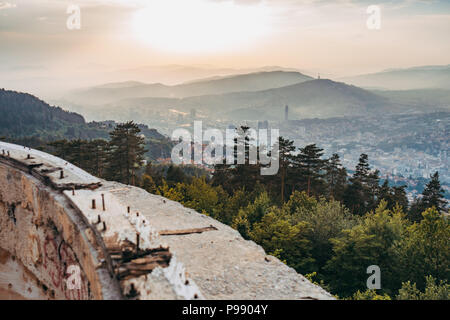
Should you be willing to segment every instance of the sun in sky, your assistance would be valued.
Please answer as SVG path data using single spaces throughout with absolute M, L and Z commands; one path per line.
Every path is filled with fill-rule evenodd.
M 270 17 L 269 10 L 261 1 L 255 4 L 241 5 L 229 0 L 215 2 L 203 0 L 150 0 L 144 8 L 136 12 L 133 21 L 133 30 L 138 39 L 150 47 L 161 50 L 181 53 L 214 52 L 238 49 L 251 44 L 268 35 L 270 31 Z

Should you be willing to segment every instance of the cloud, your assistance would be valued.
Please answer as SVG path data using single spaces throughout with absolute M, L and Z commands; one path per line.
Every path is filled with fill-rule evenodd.
M 16 6 L 17 5 L 6 2 L 0 2 L 0 10 L 6 9 L 15 8 Z

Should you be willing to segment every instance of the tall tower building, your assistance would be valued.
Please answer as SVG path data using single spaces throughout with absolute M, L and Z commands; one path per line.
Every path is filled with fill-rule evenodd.
M 285 121 L 288 121 L 289 119 L 289 107 L 287 104 L 285 107 Z

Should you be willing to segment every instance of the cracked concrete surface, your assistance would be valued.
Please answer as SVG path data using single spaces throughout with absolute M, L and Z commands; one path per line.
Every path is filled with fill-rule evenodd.
M 195 281 L 206 299 L 332 299 L 331 295 L 321 288 L 311 283 L 304 277 L 272 256 L 267 256 L 262 248 L 253 242 L 244 240 L 236 230 L 213 219 L 165 198 L 147 193 L 145 190 L 112 182 L 105 181 L 100 189 L 107 190 L 123 203 L 131 206 L 133 212 L 139 212 L 144 215 L 156 231 L 200 228 L 214 226 L 217 230 L 196 234 L 164 236 L 163 240 L 184 264 L 190 277 Z

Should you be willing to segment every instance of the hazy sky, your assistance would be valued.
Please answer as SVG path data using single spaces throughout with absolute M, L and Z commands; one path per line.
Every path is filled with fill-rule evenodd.
M 186 65 L 212 65 L 222 67 L 243 68 L 276 65 L 337 76 L 378 71 L 382 69 L 426 65 L 450 64 L 450 0 L 399 0 L 395 1 L 341 0 L 335 1 L 311 0 L 92 0 L 0 0 L 0 70 L 19 73 L 23 70 L 34 70 L 36 75 L 57 71 L 65 73 L 83 70 L 111 70 L 152 65 L 181 64 Z M 65 26 L 69 15 L 66 11 L 70 3 L 81 7 L 81 30 L 70 30 Z M 366 24 L 369 15 L 366 11 L 369 5 L 379 5 L 381 9 L 381 30 L 369 30 Z

